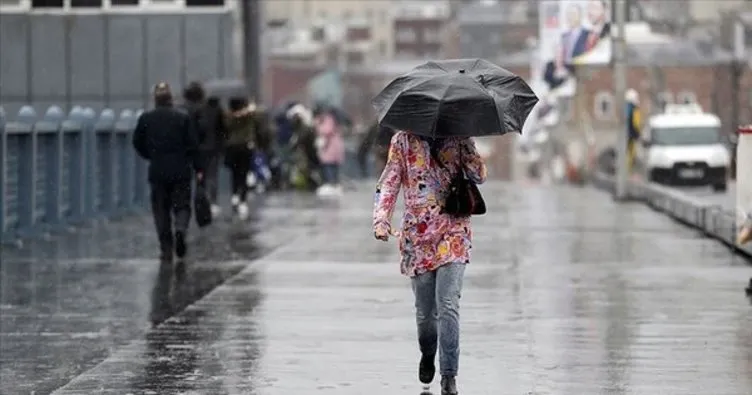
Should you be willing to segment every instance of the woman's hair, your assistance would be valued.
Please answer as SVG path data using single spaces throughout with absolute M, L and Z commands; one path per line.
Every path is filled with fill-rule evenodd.
M 234 112 L 239 111 L 243 109 L 248 106 L 248 101 L 246 98 L 238 97 L 234 97 L 229 99 L 229 109 Z
M 422 136 L 419 136 L 420 139 L 428 142 L 429 146 L 430 154 L 433 160 L 439 163 L 442 163 L 439 155 L 441 151 L 444 147 L 445 143 L 448 140 L 445 138 L 434 138 Z

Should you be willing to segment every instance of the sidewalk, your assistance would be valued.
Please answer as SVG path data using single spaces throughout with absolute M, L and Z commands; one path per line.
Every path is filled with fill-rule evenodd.
M 596 190 L 495 184 L 482 187 L 489 204 L 489 214 L 474 221 L 475 247 L 462 298 L 463 347 L 459 383 L 463 394 L 693 394 L 736 395 L 752 392 L 750 307 L 742 292 L 750 269 L 719 244 L 681 226 L 639 204 L 616 206 L 607 195 Z M 285 196 L 268 199 L 263 215 L 282 229 L 297 229 L 284 246 L 252 264 L 181 313 L 151 330 L 145 329 L 149 311 L 173 310 L 190 290 L 205 279 L 202 272 L 189 270 L 184 277 L 171 276 L 171 271 L 144 280 L 126 293 L 101 293 L 101 304 L 138 306 L 133 314 L 98 314 L 102 322 L 125 322 L 120 326 L 144 328 L 142 333 L 131 329 L 130 341 L 107 344 L 102 356 L 83 366 L 86 371 L 54 394 L 247 394 L 270 395 L 323 394 L 416 394 L 421 391 L 416 379 L 417 350 L 409 284 L 399 273 L 395 242 L 377 243 L 370 234 L 371 188 L 361 188 L 338 203 L 323 204 L 305 196 Z M 58 372 L 56 362 L 76 357 L 75 348 L 45 348 L 51 372 Z M 93 341 L 66 335 L 76 348 Z M 31 389 L 7 391 L 1 393 L 29 393 Z M 153 292 L 155 303 L 150 306 L 149 294 Z
M 484 185 L 490 214 L 476 219 L 474 259 L 466 274 L 462 303 L 463 347 L 459 382 L 462 394 L 693 394 L 736 395 L 752 392 L 752 344 L 750 307 L 742 292 L 750 269 L 719 244 L 681 226 L 639 204 L 615 206 L 607 195 L 593 189 Z M 254 394 L 265 395 L 324 394 L 416 394 L 421 391 L 416 379 L 417 351 L 411 295 L 407 281 L 399 275 L 395 243 L 373 242 L 370 230 L 370 188 L 363 188 L 323 210 L 303 198 L 277 198 L 269 200 L 268 217 L 285 216 L 306 227 L 291 242 L 253 264 L 172 319 L 112 351 L 106 359 L 55 393 L 60 394 Z M 172 301 L 199 278 L 190 276 L 156 283 L 156 294 L 168 292 Z
M 85 228 L 56 234 L 44 240 L 29 241 L 19 248 L 3 246 L 0 278 L 0 394 L 45 394 L 61 386 L 93 366 L 132 340 L 142 338 L 154 322 L 158 323 L 197 300 L 243 268 L 253 259 L 267 253 L 285 241 L 274 232 L 267 217 L 256 212 L 251 222 L 244 224 L 221 219 L 214 226 L 201 231 L 194 228 L 190 233 L 191 247 L 185 271 L 186 277 L 197 278 L 169 311 L 152 311 L 152 288 L 159 275 L 158 250 L 151 217 L 147 215 L 134 216 L 119 221 L 94 223 Z M 259 228 L 268 230 L 259 234 Z M 279 222 L 279 217 L 270 222 Z

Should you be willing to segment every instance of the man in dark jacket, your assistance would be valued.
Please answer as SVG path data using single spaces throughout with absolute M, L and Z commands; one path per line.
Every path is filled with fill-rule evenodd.
M 187 253 L 186 236 L 191 216 L 191 184 L 194 170 L 198 180 L 202 180 L 202 168 L 196 132 L 193 121 L 187 114 L 174 108 L 169 86 L 165 83 L 159 83 L 153 89 L 155 108 L 144 113 L 139 117 L 133 137 L 133 145 L 139 155 L 149 162 L 148 178 L 151 186 L 151 206 L 161 250 L 160 258 L 164 261 L 171 261 L 173 257 L 173 248 L 176 256 L 181 260 Z
M 200 143 L 200 147 L 201 155 L 204 159 L 204 172 L 203 183 L 209 195 L 209 198 L 212 204 L 212 212 L 214 216 L 219 215 L 220 209 L 218 203 L 219 165 L 225 141 L 228 133 L 226 125 L 224 112 L 221 107 L 219 98 L 215 97 L 209 97 L 203 109 L 202 119 L 204 128 L 206 128 L 204 138 Z

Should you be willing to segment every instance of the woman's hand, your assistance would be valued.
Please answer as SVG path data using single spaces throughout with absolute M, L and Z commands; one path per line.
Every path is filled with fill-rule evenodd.
M 389 238 L 389 232 L 383 227 L 378 227 L 374 229 L 374 237 L 378 240 L 387 242 Z

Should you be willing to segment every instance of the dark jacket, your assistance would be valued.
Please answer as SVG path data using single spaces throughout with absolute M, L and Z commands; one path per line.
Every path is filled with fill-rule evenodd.
M 247 146 L 250 148 L 255 146 L 256 142 L 256 126 L 255 112 L 251 106 L 237 111 L 230 113 L 227 119 L 227 146 Z
M 206 128 L 204 138 L 200 143 L 200 149 L 203 151 L 221 151 L 227 138 L 228 131 L 226 126 L 225 117 L 221 108 L 213 107 L 205 105 L 202 110 L 202 115 L 201 117 L 204 123 L 203 127 Z
M 193 174 L 192 170 L 202 171 L 202 167 L 198 147 L 198 140 L 193 122 L 189 116 L 183 112 L 170 107 L 158 107 L 144 113 L 139 117 L 133 137 L 133 145 L 139 155 L 150 163 L 149 168 L 149 182 L 167 182 L 182 181 L 191 179 Z
M 205 116 L 204 106 L 200 103 L 186 102 L 177 108 L 187 114 L 190 118 L 193 124 L 193 127 L 195 131 L 199 146 L 202 147 L 208 138 L 209 130 L 208 121 Z

